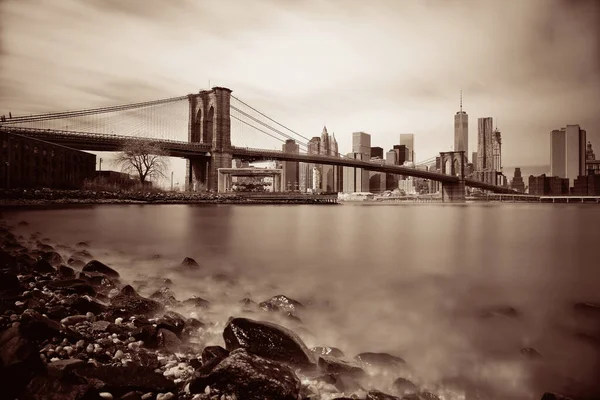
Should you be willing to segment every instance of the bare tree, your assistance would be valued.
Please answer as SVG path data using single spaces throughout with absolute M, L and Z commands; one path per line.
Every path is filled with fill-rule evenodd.
M 148 141 L 132 139 L 125 144 L 121 152 L 116 156 L 115 163 L 120 166 L 123 172 L 139 176 L 139 180 L 142 185 L 146 184 L 152 178 L 164 177 L 168 166 L 167 152 L 157 144 Z

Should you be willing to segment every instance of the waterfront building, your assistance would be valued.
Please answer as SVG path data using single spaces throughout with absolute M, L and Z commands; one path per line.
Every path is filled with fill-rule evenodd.
M 586 131 L 581 129 L 579 125 L 567 125 L 566 127 L 556 130 L 550 131 L 550 175 L 568 179 L 571 187 L 574 183 L 574 181 L 578 176 L 587 174 L 586 167 Z
M 570 186 L 569 179 L 554 176 L 553 177 L 543 174 L 537 177 L 531 175 L 529 178 L 529 194 L 541 196 L 552 195 L 557 196 L 568 195 Z
M 414 134 L 400 134 L 400 140 L 399 144 L 402 146 L 406 146 L 408 150 L 407 157 L 406 161 L 414 162 L 415 160 L 415 155 L 414 138 Z
M 299 163 L 291 161 L 283 161 L 281 166 L 282 170 L 282 181 L 283 185 L 282 190 L 285 191 L 299 191 Z M 283 152 L 288 153 L 299 154 L 299 145 L 292 139 L 288 139 L 282 146 Z
M 524 193 L 525 191 L 525 186 L 521 173 L 521 169 L 519 168 L 515 168 L 514 175 L 511 184 L 511 188 L 519 192 L 520 193 Z

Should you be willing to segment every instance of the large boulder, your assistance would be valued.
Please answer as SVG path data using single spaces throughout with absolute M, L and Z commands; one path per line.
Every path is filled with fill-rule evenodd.
M 396 369 L 405 367 L 406 363 L 402 358 L 385 353 L 364 352 L 359 354 L 355 356 L 355 360 L 356 360 L 369 367 L 372 367 L 380 369 Z
M 358 378 L 364 377 L 366 375 L 365 372 L 357 362 L 352 360 L 345 360 L 338 358 L 324 355 L 319 357 L 318 362 L 318 366 L 321 371 L 327 373 L 333 373 L 342 374 Z
M 243 349 L 239 349 L 234 351 L 214 368 L 210 374 L 193 379 L 190 385 L 190 393 L 205 393 L 206 387 L 210 388 L 210 396 L 234 396 L 238 399 L 251 400 L 297 400 L 300 392 L 301 385 L 299 380 L 290 368 L 279 363 L 271 361 L 250 353 Z
M 245 348 L 250 352 L 270 360 L 278 361 L 298 366 L 310 366 L 314 365 L 314 360 L 311 353 L 298 335 L 288 329 L 273 323 L 261 321 L 257 321 L 245 318 L 231 318 L 223 331 L 223 335 L 227 350 L 231 351 L 241 348 Z
M 111 305 L 115 308 L 124 310 L 134 315 L 154 315 L 160 312 L 164 309 L 162 305 L 159 302 L 140 296 L 129 284 L 122 289 L 120 293 L 111 299 Z
M 95 260 L 91 260 L 83 267 L 82 272 L 95 272 L 100 273 L 112 278 L 119 278 L 119 273 L 115 270 L 99 261 Z
M 81 295 L 85 295 L 96 296 L 96 290 L 90 284 L 83 280 L 77 279 L 66 279 L 64 280 L 55 280 L 48 283 L 47 286 L 50 289 L 57 290 L 61 290 L 66 292 L 75 293 Z
M 314 347 L 310 349 L 315 355 L 320 356 L 330 356 L 340 358 L 344 357 L 344 353 L 339 349 L 334 347 Z
M 25 400 L 80 400 L 89 399 L 100 400 L 99 392 L 94 385 L 77 381 L 71 382 L 61 380 L 48 376 L 36 376 L 29 384 L 21 398 Z
M 295 316 L 297 316 L 298 311 L 305 306 L 301 303 L 284 295 L 276 295 L 270 299 L 262 302 L 258 305 L 264 310 L 269 311 L 278 311 L 290 313 Z
M 26 309 L 21 316 L 21 323 L 19 327 L 20 334 L 27 339 L 40 342 L 60 335 L 61 329 L 60 323 L 40 314 L 39 312 L 31 309 Z

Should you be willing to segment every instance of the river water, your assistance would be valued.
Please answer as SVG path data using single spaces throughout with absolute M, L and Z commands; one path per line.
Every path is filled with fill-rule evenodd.
M 362 351 L 387 352 L 403 357 L 412 368 L 409 378 L 441 394 L 451 389 L 457 394 L 444 397 L 458 399 L 466 387 L 471 394 L 476 386 L 481 398 L 510 399 L 539 399 L 544 390 L 597 393 L 600 374 L 600 346 L 582 338 L 577 333 L 600 336 L 597 324 L 574 313 L 572 304 L 577 301 L 600 301 L 600 265 L 598 261 L 600 208 L 592 205 L 514 204 L 487 204 L 457 205 L 423 204 L 389 205 L 347 204 L 338 206 L 164 205 L 109 205 L 2 210 L 0 218 L 12 225 L 24 220 L 30 225 L 17 228 L 25 237 L 38 230 L 54 244 L 74 245 L 80 241 L 88 241 L 92 255 L 121 272 L 124 281 L 144 280 L 150 284 L 140 292 L 146 296 L 162 284 L 151 277 L 170 277 L 179 301 L 196 294 L 212 302 L 211 314 L 204 317 L 219 321 L 219 333 L 228 317 L 238 312 L 237 303 L 246 296 L 258 302 L 281 293 L 310 305 L 302 317 L 304 330 L 286 320 L 280 322 L 298 331 L 309 346 L 338 346 L 349 358 Z M 203 268 L 195 274 L 180 275 L 171 268 L 185 257 L 195 258 Z M 481 311 L 494 306 L 512 306 L 519 315 L 497 315 L 482 319 Z M 535 360 L 521 355 L 521 348 L 534 347 L 543 357 Z M 218 273 L 234 278 L 235 282 L 214 278 Z M 218 333 L 209 342 L 223 344 Z

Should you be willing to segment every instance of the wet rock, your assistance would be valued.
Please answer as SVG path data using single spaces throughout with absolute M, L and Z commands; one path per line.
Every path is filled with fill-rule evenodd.
M 525 357 L 529 359 L 538 359 L 542 358 L 542 356 L 538 351 L 533 348 L 525 348 L 521 349 L 521 354 Z
M 91 260 L 83 267 L 82 272 L 95 272 L 100 273 L 112 278 L 119 278 L 119 273 L 110 267 L 96 260 Z
M 480 313 L 481 318 L 491 318 L 500 316 L 512 318 L 516 318 L 520 315 L 518 311 L 514 308 L 510 306 L 495 306 L 484 309 Z
M 88 248 L 89 246 L 90 245 L 86 242 L 85 241 L 81 241 L 76 244 L 76 247 L 81 248 Z
M 81 269 L 84 267 L 86 263 L 84 261 L 77 259 L 73 258 L 69 258 L 67 262 L 67 264 L 73 268 Z
M 201 357 L 202 359 L 202 364 L 197 368 L 199 373 L 202 375 L 206 375 L 210 373 L 219 363 L 229 356 L 230 352 L 220 346 L 208 346 L 203 349 Z
M 163 310 L 163 306 L 155 300 L 148 299 L 140 296 L 129 284 L 122 289 L 120 293 L 111 299 L 111 305 L 115 308 L 122 309 L 135 315 L 142 315 L 146 316 L 151 315 L 155 315 Z
M 108 304 L 102 302 L 89 296 L 85 295 L 75 299 L 74 303 L 72 304 L 72 308 L 79 312 L 83 314 L 90 312 L 97 315 L 107 311 L 108 309 Z
M 377 390 L 372 390 L 367 393 L 366 400 L 400 400 L 400 398 L 395 396 L 390 395 Z
M 16 274 L 11 272 L 0 272 L 0 291 L 14 292 L 18 292 L 21 288 L 19 280 Z
M 158 328 L 156 336 L 158 340 L 158 346 L 167 350 L 173 353 L 180 349 L 181 341 L 176 334 L 169 330 L 162 328 Z
M 75 381 L 74 383 L 63 381 L 47 376 L 37 376 L 30 382 L 25 391 L 23 398 L 29 400 L 72 400 L 95 399 L 100 399 L 98 390 L 92 385 Z
M 197 329 L 202 328 L 206 326 L 206 324 L 194 318 L 188 318 L 186 321 L 186 327 L 189 328 Z
M 392 390 L 396 396 L 397 395 L 401 397 L 410 395 L 414 395 L 418 392 L 418 388 L 410 381 L 403 378 L 399 378 L 394 381 L 392 388 Z
M 54 247 L 53 247 L 49 245 L 38 241 L 36 244 L 38 250 L 39 250 L 42 252 L 51 252 L 55 251 Z
M 42 255 L 42 259 L 46 261 L 51 265 L 54 267 L 58 267 L 64 263 L 62 256 L 58 253 L 54 251 L 47 251 Z
M 80 359 L 72 358 L 70 359 L 60 360 L 49 363 L 47 368 L 49 376 L 58 379 L 62 379 L 75 370 L 80 368 L 85 367 L 86 363 Z
M 163 328 L 169 330 L 174 333 L 179 337 L 184 329 L 186 323 L 184 317 L 177 313 L 172 311 L 169 311 L 164 314 L 164 316 L 158 319 L 157 324 L 157 328 Z
M 131 333 L 132 337 L 139 341 L 143 341 L 146 347 L 151 348 L 155 348 L 159 345 L 157 335 L 157 328 L 152 325 L 145 325 L 138 328 Z
M 324 355 L 319 357 L 318 362 L 318 366 L 321 371 L 327 373 L 334 373 L 348 375 L 356 378 L 360 378 L 365 376 L 365 371 L 361 367 L 356 361 L 346 360 Z
M 196 307 L 205 308 L 209 308 L 210 304 L 210 302 L 209 301 L 204 299 L 197 296 L 192 296 L 192 297 L 184 301 L 183 304 L 186 305 Z
M 402 358 L 391 355 L 387 353 L 382 353 L 364 352 L 366 353 L 361 353 L 355 356 L 355 360 L 356 360 L 367 366 L 384 369 L 395 368 L 401 368 L 405 366 L 406 362 Z
M 180 267 L 181 269 L 192 270 L 198 269 L 201 267 L 200 266 L 193 258 L 187 257 L 180 263 Z
M 132 364 L 122 367 L 110 366 L 100 366 L 75 372 L 86 379 L 93 379 L 101 382 L 99 389 L 101 391 L 110 393 L 117 398 L 130 392 L 135 391 L 159 393 L 176 392 L 176 385 L 161 374 L 157 373 L 152 369 L 147 367 L 142 367 Z
M 300 382 L 291 369 L 283 365 L 249 353 L 243 349 L 239 349 L 232 352 L 229 356 L 216 366 L 209 375 L 197 377 L 190 382 L 190 393 L 204 393 L 207 386 L 210 386 L 210 395 L 229 396 L 234 396 L 238 399 L 253 400 L 297 400 L 301 389 Z
M 19 322 L 17 324 L 0 333 L 0 389 L 1 397 L 10 398 L 14 398 L 18 396 L 35 374 L 42 372 L 45 367 L 39 356 L 38 348 L 27 337 L 22 334 Z
M 56 271 L 54 267 L 46 260 L 42 259 L 39 259 L 31 266 L 32 270 L 41 274 L 44 274 L 53 273 Z
M 81 323 L 88 320 L 86 316 L 84 315 L 71 315 L 61 320 L 60 323 L 66 326 L 69 326 Z
M 440 398 L 434 394 L 429 392 L 422 392 L 418 393 L 419 399 L 417 400 L 440 400 Z
M 299 337 L 293 332 L 281 326 L 267 322 L 261 321 L 257 321 L 245 318 L 231 318 L 223 331 L 223 335 L 227 350 L 232 351 L 239 348 L 244 348 L 259 356 L 272 360 L 300 366 L 309 366 L 314 365 L 314 360 L 311 353 Z
M 67 266 L 61 264 L 58 268 L 58 276 L 63 279 L 71 279 L 75 278 L 75 271 L 71 268 Z
M 61 325 L 57 322 L 49 318 L 42 315 L 36 311 L 28 309 L 24 311 L 21 317 L 20 333 L 24 337 L 30 340 L 37 341 L 42 341 L 46 339 L 50 339 L 59 335 L 61 330 Z
M 88 283 L 82 280 L 78 279 L 67 279 L 65 280 L 57 280 L 49 282 L 47 286 L 51 289 L 56 290 L 62 290 L 68 292 L 75 293 L 81 295 L 85 295 L 96 296 L 96 290 Z
M 344 353 L 339 349 L 334 347 L 314 347 L 309 350 L 312 352 L 317 356 L 330 356 L 340 358 L 344 357 Z
M 155 300 L 165 305 L 169 305 L 171 306 L 177 304 L 178 302 L 173 291 L 167 287 L 163 287 L 153 293 L 149 298 Z

